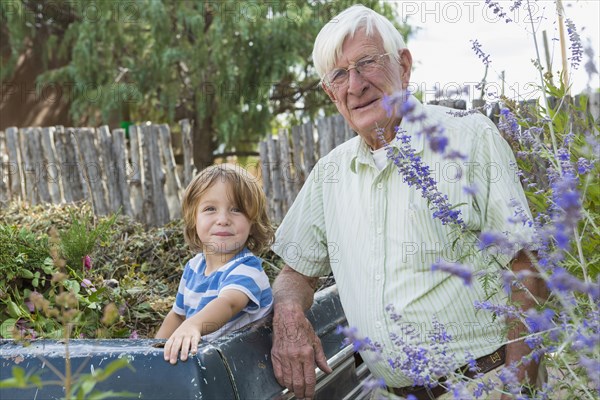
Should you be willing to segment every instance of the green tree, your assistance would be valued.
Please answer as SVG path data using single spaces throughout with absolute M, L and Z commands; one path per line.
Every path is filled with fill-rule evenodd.
M 318 79 L 310 59 L 314 38 L 324 24 L 354 1 L 258 0 L 238 1 L 132 0 L 26 0 L 18 1 L 2 0 L 2 22 L 9 37 L 12 55 L 3 66 L 0 78 L 8 78 L 18 57 L 35 43 L 47 60 L 56 56 L 65 60 L 61 67 L 48 68 L 37 80 L 37 84 L 60 83 L 69 90 L 70 111 L 74 119 L 94 124 L 116 114 L 121 120 L 164 122 L 171 123 L 185 117 L 194 121 L 194 160 L 198 168 L 212 163 L 214 151 L 221 145 L 224 150 L 242 152 L 253 151 L 258 140 L 271 129 L 276 116 L 283 114 L 292 122 L 335 111 L 318 85 Z M 371 0 L 362 2 L 393 19 L 395 11 L 389 3 Z M 407 37 L 410 31 L 407 26 L 397 25 Z

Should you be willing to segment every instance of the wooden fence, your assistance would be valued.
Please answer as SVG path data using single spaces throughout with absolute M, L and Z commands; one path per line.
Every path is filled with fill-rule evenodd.
M 96 216 L 119 211 L 151 226 L 159 226 L 181 216 L 181 200 L 182 190 L 193 177 L 191 128 L 188 120 L 180 121 L 183 144 L 183 166 L 178 173 L 174 157 L 169 126 L 148 124 L 128 127 L 128 139 L 124 129 L 109 130 L 107 126 L 96 128 L 65 128 L 61 126 L 40 128 L 7 128 L 5 132 L 0 132 L 0 205 L 10 201 L 24 201 L 31 205 L 43 203 L 67 203 L 87 200 L 92 204 Z

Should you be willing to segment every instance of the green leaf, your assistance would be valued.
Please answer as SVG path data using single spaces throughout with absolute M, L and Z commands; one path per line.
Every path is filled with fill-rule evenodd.
M 72 293 L 78 294 L 80 291 L 80 284 L 78 281 L 74 280 L 65 280 L 63 283 L 64 287 L 69 291 L 74 292 Z
M 47 257 L 44 261 L 42 267 L 42 269 L 46 274 L 51 275 L 55 272 L 54 262 L 52 258 L 51 257 Z
M 7 306 L 7 310 L 10 316 L 14 318 L 18 319 L 23 315 L 22 311 L 18 305 L 14 302 L 9 300 L 6 304 Z
M 22 269 L 20 272 L 20 276 L 26 279 L 33 279 L 34 275 L 30 270 Z

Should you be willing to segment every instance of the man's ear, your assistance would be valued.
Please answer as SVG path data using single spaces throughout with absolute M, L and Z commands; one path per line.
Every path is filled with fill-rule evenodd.
M 327 83 L 323 82 L 322 81 L 321 85 L 323 89 L 328 96 L 332 102 L 337 103 L 337 99 L 335 96 L 335 95 Z
M 411 72 L 412 68 L 412 56 L 410 52 L 407 48 L 405 48 L 398 51 L 398 53 L 401 69 L 402 67 L 401 73 L 402 89 L 406 90 L 410 81 Z

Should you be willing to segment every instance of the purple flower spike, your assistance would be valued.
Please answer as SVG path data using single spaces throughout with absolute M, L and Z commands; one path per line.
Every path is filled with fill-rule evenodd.
M 442 260 L 439 260 L 431 266 L 432 271 L 440 270 L 451 274 L 460 277 L 464 282 L 468 287 L 471 283 L 472 277 L 472 269 L 468 266 L 458 263 L 453 263 Z
M 526 312 L 525 322 L 530 332 L 533 333 L 547 331 L 555 327 L 553 320 L 555 314 L 552 309 L 546 309 L 539 313 L 533 309 L 531 309 Z

